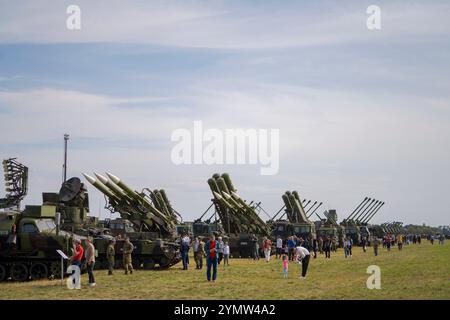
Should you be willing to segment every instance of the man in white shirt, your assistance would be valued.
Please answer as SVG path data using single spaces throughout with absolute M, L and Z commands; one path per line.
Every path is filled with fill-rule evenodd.
M 276 242 L 276 258 L 277 260 L 279 256 L 280 258 L 282 254 L 283 241 L 280 236 L 278 236 Z
M 306 279 L 306 275 L 309 263 L 310 257 L 310 253 L 305 247 L 299 246 L 297 247 L 296 248 L 296 260 L 300 263 L 301 261 L 302 267 L 302 272 L 300 278 L 302 280 Z

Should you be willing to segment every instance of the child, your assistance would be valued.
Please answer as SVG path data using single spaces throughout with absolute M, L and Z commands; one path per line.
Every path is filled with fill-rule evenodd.
M 350 256 L 350 241 L 346 238 L 345 237 L 343 245 L 344 247 L 345 258 L 348 258 L 346 257 Z
M 223 250 L 224 263 L 224 267 L 229 266 L 229 262 L 230 248 L 228 244 L 228 242 L 225 242 Z
M 283 276 L 285 279 L 288 278 L 288 260 L 286 254 L 283 254 L 282 257 L 283 272 Z

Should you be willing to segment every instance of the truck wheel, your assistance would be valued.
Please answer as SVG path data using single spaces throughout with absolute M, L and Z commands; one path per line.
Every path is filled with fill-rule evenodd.
M 163 255 L 160 259 L 159 264 L 161 268 L 163 268 L 168 267 L 170 262 L 168 258 L 164 256 Z
M 7 270 L 5 265 L 0 264 L 0 282 L 5 281 L 7 277 Z
M 27 280 L 29 275 L 27 266 L 23 263 L 16 263 L 11 266 L 10 273 L 12 280 L 22 282 Z
M 54 261 L 56 262 L 51 262 L 50 265 L 49 272 L 50 270 L 50 275 L 54 277 L 55 278 L 60 278 L 61 276 L 61 264 L 62 263 Z
M 152 259 L 148 259 L 144 260 L 143 266 L 145 270 L 153 270 L 155 267 L 155 261 Z
M 48 278 L 48 269 L 46 265 L 42 263 L 35 263 L 37 264 L 33 264 L 30 269 L 30 275 L 32 280 L 38 280 Z

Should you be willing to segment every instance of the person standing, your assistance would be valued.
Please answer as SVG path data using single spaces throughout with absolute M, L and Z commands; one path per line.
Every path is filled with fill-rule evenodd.
M 392 242 L 390 235 L 389 234 L 386 238 L 386 242 L 387 250 L 390 251 Z
M 283 241 L 280 235 L 277 236 L 276 245 L 276 259 L 281 258 L 283 246 Z
M 127 237 L 123 246 L 122 250 L 123 254 L 123 258 L 125 273 L 125 275 L 128 275 L 128 272 L 133 273 L 132 257 L 132 253 L 134 250 L 134 245 L 131 243 L 129 238 Z
M 310 258 L 310 254 L 308 250 L 305 248 L 301 246 L 298 246 L 296 249 L 296 259 L 302 266 L 302 270 L 301 274 L 300 279 L 304 280 L 306 277 L 306 275 L 309 263 Z
M 352 250 L 354 242 L 353 241 L 352 237 L 350 237 L 349 240 L 350 244 L 349 249 L 349 254 L 351 258 L 352 255 Z
M 73 254 L 71 258 L 70 258 L 72 266 L 73 265 L 75 265 L 79 267 L 81 271 L 82 260 L 84 255 L 84 250 L 82 246 L 81 247 L 81 242 L 79 239 L 75 239 L 74 241 Z
M 292 261 L 294 260 L 295 246 L 295 242 L 293 236 L 289 237 L 287 245 L 288 245 L 288 256 L 290 261 Z
M 254 260 L 259 260 L 260 257 L 259 252 L 259 245 L 257 236 L 254 234 L 253 233 L 252 240 L 252 255 Z
M 377 256 L 378 256 L 378 249 L 380 242 L 378 238 L 376 236 L 373 241 L 374 255 Z
M 266 237 L 264 238 L 263 247 L 264 251 L 265 259 L 267 263 L 270 261 L 271 251 L 272 245 L 272 241 Z
M 317 255 L 318 243 L 317 238 L 313 237 L 315 238 L 312 238 L 311 243 L 311 247 L 313 251 L 314 255 L 314 259 L 318 258 L 317 257 Z
M 202 257 L 200 251 L 200 241 L 198 237 L 195 237 L 194 242 L 193 240 L 192 246 L 194 258 L 194 260 L 196 264 L 196 269 L 201 269 L 200 266 L 200 260 Z
M 218 262 L 219 266 L 220 264 L 223 259 L 224 255 L 223 251 L 224 247 L 224 240 L 223 242 L 222 237 L 219 236 L 218 239 Z
M 95 248 L 91 241 L 92 240 L 88 237 L 86 240 L 86 246 L 85 255 L 87 270 L 89 278 L 89 286 L 93 286 L 92 287 L 96 285 L 94 274 L 93 272 L 95 263 Z
M 350 254 L 350 242 L 348 238 L 345 238 L 344 241 L 344 250 L 345 258 L 347 258 Z
M 218 253 L 218 243 L 215 239 L 215 236 L 212 234 L 209 239 L 206 243 L 205 248 L 206 255 L 207 269 L 207 280 L 215 282 L 217 278 L 217 274 L 218 256 L 217 251 Z M 212 278 L 211 275 L 211 270 L 212 272 Z
M 403 245 L 403 236 L 402 234 L 398 234 L 397 237 L 397 244 L 399 252 L 401 249 L 402 251 Z
M 367 240 L 366 236 L 362 236 L 361 242 L 363 250 L 363 252 L 366 252 Z
M 288 264 L 289 264 L 287 255 L 285 254 L 283 254 L 282 257 L 283 274 L 283 278 L 287 279 L 288 277 Z
M 183 270 L 188 270 L 188 266 L 189 262 L 188 260 L 190 245 L 190 238 L 189 241 L 186 241 L 184 236 L 181 242 L 181 245 L 180 252 L 182 260 Z
M 323 246 L 323 250 L 325 254 L 325 258 L 331 259 L 331 241 L 330 237 L 327 237 L 324 241 Z
M 107 256 L 109 271 L 108 270 L 108 275 L 113 275 L 113 272 L 115 264 L 115 245 L 116 241 L 114 239 L 110 241 L 108 246 L 107 249 Z
M 230 246 L 229 248 L 228 242 L 225 242 L 224 244 L 223 251 L 224 267 L 229 266 Z
M 319 253 L 322 254 L 323 254 L 323 241 L 324 243 L 322 236 L 320 236 L 318 240 L 318 245 Z

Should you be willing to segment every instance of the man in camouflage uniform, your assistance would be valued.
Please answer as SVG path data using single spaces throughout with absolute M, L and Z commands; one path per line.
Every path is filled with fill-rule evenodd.
M 378 249 L 380 241 L 379 240 L 376 236 L 373 241 L 374 255 L 377 256 L 378 256 Z
M 107 255 L 109 270 L 108 275 L 113 275 L 113 271 L 115 264 L 115 245 L 116 241 L 115 240 L 111 240 L 107 248 Z
M 125 271 L 125 275 L 129 274 L 128 273 L 129 270 L 131 275 L 133 273 L 132 258 L 132 253 L 134 249 L 134 245 L 130 242 L 129 238 L 126 238 L 125 242 L 123 246 L 123 259 Z

